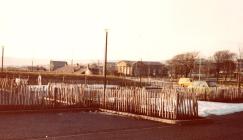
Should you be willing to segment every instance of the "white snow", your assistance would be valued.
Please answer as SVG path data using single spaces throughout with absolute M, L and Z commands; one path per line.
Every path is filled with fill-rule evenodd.
M 199 116 L 204 117 L 211 115 L 225 115 L 243 111 L 243 103 L 226 103 L 212 102 L 202 101 L 198 101 L 198 104 Z

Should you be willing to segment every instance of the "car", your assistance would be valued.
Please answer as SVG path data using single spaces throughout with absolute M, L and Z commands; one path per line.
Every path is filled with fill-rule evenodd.
M 180 78 L 178 82 L 179 85 L 185 87 L 187 87 L 191 85 L 192 84 L 192 80 L 189 78 Z
M 205 81 L 194 81 L 191 83 L 192 84 L 187 87 L 189 88 L 208 88 L 209 86 L 207 82 Z
M 217 86 L 216 82 L 212 81 L 204 80 L 202 81 L 193 81 L 191 85 L 189 86 L 188 87 L 189 90 L 198 91 L 203 93 L 208 92 L 212 93 L 213 92 L 214 92 Z
M 217 79 L 215 78 L 209 78 L 205 80 L 207 83 L 209 87 L 217 87 Z

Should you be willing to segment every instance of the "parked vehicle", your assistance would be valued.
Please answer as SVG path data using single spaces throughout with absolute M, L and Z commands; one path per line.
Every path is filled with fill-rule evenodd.
M 215 78 L 210 78 L 205 80 L 207 83 L 209 87 L 217 87 L 217 79 Z
M 210 92 L 210 93 L 214 91 L 214 90 L 217 86 L 216 82 L 208 80 L 203 80 L 205 81 L 197 81 L 191 82 L 193 83 L 189 86 L 188 87 L 189 90 L 200 91 L 198 92 L 203 92 L 207 91 L 205 92 Z
M 178 82 L 179 85 L 185 87 L 187 87 L 191 85 L 192 84 L 192 80 L 189 78 L 180 78 Z
M 192 84 L 187 87 L 189 88 L 209 88 L 209 86 L 207 82 L 205 81 L 194 81 L 191 83 Z

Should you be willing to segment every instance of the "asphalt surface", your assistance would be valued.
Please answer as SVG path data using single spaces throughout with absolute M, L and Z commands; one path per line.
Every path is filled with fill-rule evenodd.
M 0 113 L 0 140 L 46 140 L 125 140 L 172 140 L 176 139 L 181 140 L 206 140 L 210 139 L 215 140 L 243 140 L 243 112 L 224 116 L 211 116 L 213 123 L 190 125 L 171 125 L 143 120 L 139 120 L 106 114 L 107 113 L 91 112 L 64 112 L 62 113 L 18 113 L 10 114 Z

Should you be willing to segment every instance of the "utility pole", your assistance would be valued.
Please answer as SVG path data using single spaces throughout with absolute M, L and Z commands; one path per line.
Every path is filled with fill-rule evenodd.
M 3 73 L 3 69 L 4 57 L 4 46 L 2 46 L 2 70 L 1 70 Z
M 239 48 L 239 53 L 238 66 L 238 92 L 241 92 L 241 60 L 242 62 L 241 58 L 241 54 L 240 47 Z
M 201 58 L 199 58 L 199 82 L 201 79 Z
M 34 68 L 33 70 L 33 58 L 32 61 L 32 65 L 31 70 L 33 73 Z
M 142 60 L 141 58 L 139 69 L 139 75 L 140 87 L 142 87 Z
M 105 47 L 105 53 L 104 66 L 103 70 L 104 82 L 104 107 L 105 105 L 105 101 L 106 89 L 107 79 L 106 81 L 107 69 L 107 52 L 108 38 L 108 31 L 106 28 L 105 32 L 106 32 Z
M 73 49 L 72 47 L 72 54 L 71 65 L 73 68 L 74 64 L 73 66 L 74 62 L 73 64 L 73 56 L 74 56 L 73 52 L 74 54 Z
M 98 74 L 101 74 L 100 65 L 99 59 L 97 62 L 98 68 Z

